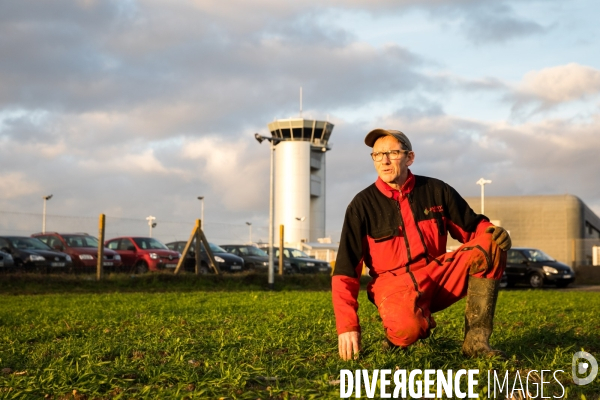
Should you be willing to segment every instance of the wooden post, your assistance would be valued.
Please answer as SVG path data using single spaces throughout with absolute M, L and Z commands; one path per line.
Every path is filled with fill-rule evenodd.
M 279 254 L 279 276 L 283 275 L 284 271 L 284 254 L 283 250 L 284 246 L 284 224 L 280 225 L 280 233 Z
M 195 238 L 195 274 L 198 275 L 200 274 L 201 258 L 201 238 L 199 233 L 201 229 L 202 225 L 202 224 L 201 220 L 197 220 L 196 224 L 198 228 L 197 227 Z
M 211 265 L 211 266 L 215 272 L 215 274 L 220 275 L 220 270 L 217 264 L 211 249 L 202 229 L 198 226 L 198 233 L 202 242 L 203 243 Z
M 97 266 L 97 281 L 103 280 L 103 273 L 104 251 L 105 225 L 105 214 L 100 214 L 99 221 L 98 249 Z
M 196 264 L 195 273 L 199 275 L 200 261 L 201 263 L 200 251 L 201 243 L 203 243 L 209 259 L 209 263 L 217 275 L 220 275 L 220 270 L 204 234 L 201 227 L 201 220 L 197 220 L 195 225 L 183 251 L 182 255 L 176 268 L 173 274 L 178 274 L 184 264 L 187 255 L 191 248 L 191 247 L 195 239 Z
M 200 220 L 196 220 L 196 223 L 188 240 L 180 258 L 176 268 L 174 272 L 174 274 L 178 274 L 180 271 L 185 262 L 185 259 L 190 249 L 191 245 L 191 244 L 196 236 L 199 226 Z

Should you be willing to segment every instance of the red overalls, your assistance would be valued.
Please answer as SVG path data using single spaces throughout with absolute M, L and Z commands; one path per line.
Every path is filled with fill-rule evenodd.
M 345 271 L 334 273 L 332 280 L 332 294 L 338 334 L 351 331 L 361 331 L 356 312 L 360 273 L 363 260 L 370 268 L 370 275 L 374 278 L 367 287 L 369 299 L 377 306 L 388 339 L 396 345 L 405 347 L 419 339 L 427 337 L 435 324 L 431 314 L 446 308 L 466 295 L 468 275 L 496 280 L 501 278 L 506 262 L 506 252 L 501 251 L 491 239 L 491 234 L 486 234 L 485 229 L 492 225 L 485 217 L 475 222 L 475 228 L 470 231 L 461 228 L 461 224 L 452 220 L 452 213 L 444 212 L 444 207 L 454 209 L 454 202 L 465 201 L 461 198 L 426 208 L 425 213 L 430 209 L 441 213 L 444 225 L 454 238 L 464 243 L 460 248 L 452 252 L 445 253 L 446 236 L 437 230 L 436 220 L 432 219 L 417 221 L 414 204 L 410 204 L 410 195 L 415 184 L 415 177 L 409 171 L 409 177 L 399 192 L 380 180 L 376 182 L 377 189 L 387 197 L 396 200 L 401 217 L 400 235 L 380 242 L 367 234 L 362 238 L 362 260 L 355 266 L 354 277 Z M 341 235 L 355 235 L 350 228 Z M 338 256 L 338 260 L 344 261 L 344 255 Z M 444 184 L 436 180 L 435 185 Z M 463 217 L 459 216 L 453 219 L 459 220 Z

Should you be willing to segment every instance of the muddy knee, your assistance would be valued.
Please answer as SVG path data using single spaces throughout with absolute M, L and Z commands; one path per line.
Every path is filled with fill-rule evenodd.
M 387 338 L 396 346 L 406 347 L 416 342 L 422 335 L 422 327 L 420 322 L 416 320 L 408 320 L 397 326 L 385 328 Z

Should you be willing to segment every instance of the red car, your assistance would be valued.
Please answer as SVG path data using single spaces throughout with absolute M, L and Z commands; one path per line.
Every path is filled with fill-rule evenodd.
M 180 253 L 170 250 L 163 244 L 154 238 L 148 237 L 120 237 L 107 240 L 104 245 L 112 250 L 116 251 L 121 257 L 125 269 L 129 269 L 137 273 L 144 273 L 148 271 L 158 271 L 164 269 L 175 269 L 179 261 Z
M 55 232 L 46 232 L 30 235 L 43 242 L 51 248 L 68 254 L 72 259 L 74 270 L 75 272 L 82 271 L 90 271 L 97 269 L 98 247 L 98 239 L 86 233 L 66 234 L 62 234 Z M 103 266 L 107 269 L 115 271 L 119 270 L 122 264 L 120 255 L 116 252 L 106 248 L 104 249 Z

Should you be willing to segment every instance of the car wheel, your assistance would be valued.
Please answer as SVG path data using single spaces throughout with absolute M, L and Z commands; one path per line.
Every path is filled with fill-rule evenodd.
M 516 282 L 515 281 L 507 280 L 506 285 L 507 288 L 511 288 L 515 286 L 516 284 Z
M 544 279 L 542 275 L 537 273 L 534 273 L 530 275 L 529 279 L 529 283 L 532 288 L 542 288 L 544 283 Z
M 200 266 L 199 270 L 199 274 L 202 275 L 206 275 L 210 272 L 209 271 L 207 264 L 203 263 Z
M 499 283 L 499 288 L 504 288 L 508 287 L 508 281 L 504 280 L 501 280 Z
M 14 271 L 18 273 L 20 273 L 24 272 L 24 265 L 22 260 L 20 259 L 15 259 L 14 262 Z
M 148 272 L 148 266 L 146 262 L 142 261 L 141 261 L 137 263 L 135 267 L 135 272 L 138 274 L 143 274 Z
M 557 282 L 556 285 L 559 288 L 565 288 L 571 283 L 569 282 Z

